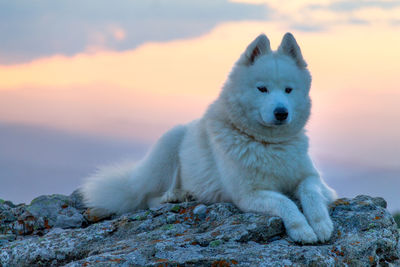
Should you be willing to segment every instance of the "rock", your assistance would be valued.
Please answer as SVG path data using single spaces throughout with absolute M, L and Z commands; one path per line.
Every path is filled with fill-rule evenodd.
M 0 203 L 0 234 L 29 235 L 42 235 L 47 233 L 52 227 L 67 228 L 78 228 L 86 225 L 87 223 L 82 214 L 85 210 L 79 202 L 76 195 L 71 197 L 60 195 L 51 195 L 49 196 L 41 196 L 35 199 L 28 205 L 23 204 L 17 206 L 7 201 Z
M 205 218 L 207 214 L 207 208 L 204 204 L 200 204 L 196 206 L 193 211 L 193 214 L 199 217 L 200 218 Z
M 16 235 L 12 234 L 0 234 L 0 245 L 7 242 L 14 241 L 16 239 Z
M 72 205 L 74 204 L 70 197 L 62 195 L 54 194 L 56 195 L 45 196 L 41 196 L 33 200 L 30 205 L 25 208 L 31 213 L 34 218 L 38 218 L 41 217 L 45 218 L 48 222 L 49 227 L 58 227 L 62 228 L 77 227 L 81 227 L 84 220 L 83 215 Z
M 209 205 L 192 202 L 173 204 L 165 204 L 160 207 L 117 216 L 83 227 L 74 227 L 81 221 L 59 210 L 59 203 L 72 203 L 72 197 L 53 196 L 39 198 L 42 207 L 26 208 L 20 214 L 16 214 L 10 206 L 4 207 L 0 203 L 1 228 L 17 218 L 26 220 L 32 216 L 37 219 L 36 209 L 41 210 L 47 219 L 56 225 L 40 236 L 36 235 L 34 231 L 28 236 L 15 233 L 3 238 L 4 242 L 0 242 L 0 266 L 45 266 L 49 265 L 82 266 L 179 266 L 283 266 L 369 266 L 398 264 L 399 252 L 399 234 L 392 216 L 385 208 L 386 203 L 383 199 L 364 196 L 359 196 L 353 199 L 340 199 L 331 205 L 330 211 L 335 228 L 332 238 L 325 244 L 303 245 L 294 243 L 285 233 L 284 227 L 280 218 L 262 214 L 240 212 L 236 207 L 228 203 L 220 203 Z M 57 215 L 50 211 L 45 211 L 45 206 L 58 210 Z M 75 210 L 81 214 L 86 211 L 82 207 Z M 3 213 L 7 215 L 3 221 Z M 64 223 L 56 222 L 64 219 Z M 69 204 L 72 209 L 75 204 Z

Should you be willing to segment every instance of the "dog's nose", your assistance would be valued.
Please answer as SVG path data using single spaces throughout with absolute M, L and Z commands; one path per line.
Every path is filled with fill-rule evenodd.
M 288 115 L 288 110 L 286 108 L 280 107 L 278 109 L 277 107 L 274 111 L 275 118 L 279 121 L 283 121 L 287 119 Z

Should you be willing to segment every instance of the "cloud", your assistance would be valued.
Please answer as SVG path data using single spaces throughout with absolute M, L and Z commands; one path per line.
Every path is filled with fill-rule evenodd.
M 308 20 L 298 21 L 299 24 L 305 23 L 322 26 L 323 24 L 327 29 L 337 25 L 369 25 L 373 23 L 382 23 L 388 26 L 393 26 L 392 21 L 397 18 L 400 10 L 400 1 L 396 0 L 392 1 L 368 1 L 351 0 L 349 1 L 333 1 L 323 4 L 309 4 L 304 6 L 301 12 L 308 15 L 302 17 L 304 18 L 308 17 Z M 319 16 L 318 14 L 324 14 L 323 16 Z
M 397 26 L 395 22 L 398 18 L 400 13 L 400 0 L 387 0 L 383 1 L 365 0 L 351 0 L 347 1 L 341 0 L 301 0 L 297 1 L 283 0 L 231 0 L 238 3 L 268 4 L 269 12 L 268 20 L 280 25 L 282 28 L 287 29 L 304 32 L 318 32 L 329 31 L 338 27 L 356 26 L 360 27 L 367 26 L 374 24 L 380 24 L 391 27 Z
M 119 0 L 114 1 L 96 0 L 81 1 L 77 0 L 69 0 L 55 1 L 51 0 L 35 1 L 25 0 L 21 1 L 0 1 L 0 64 L 8 64 L 19 63 L 50 55 L 61 54 L 70 56 L 83 51 L 96 49 L 127 50 L 149 41 L 164 41 L 192 37 L 206 33 L 221 22 L 247 20 L 263 20 L 267 18 L 268 9 L 266 4 L 256 4 L 234 3 L 227 0 L 151 0 L 141 1 Z
M 372 8 L 389 9 L 395 8 L 400 6 L 400 1 L 397 0 L 393 1 L 366 1 L 352 0 L 350 1 L 333 1 L 330 3 L 326 5 L 315 4 L 311 5 L 310 6 L 311 9 L 328 9 L 333 11 L 342 12 L 349 12 L 361 9 L 374 7 Z

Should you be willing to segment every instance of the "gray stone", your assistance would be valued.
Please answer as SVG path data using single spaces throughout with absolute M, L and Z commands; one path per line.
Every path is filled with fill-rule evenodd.
M 36 218 L 43 217 L 47 218 L 49 225 L 54 226 L 60 213 L 63 209 L 67 209 L 72 204 L 69 197 L 63 195 L 55 194 L 53 195 L 45 196 L 41 196 L 34 199 L 31 203 L 26 209 Z
M 286 234 L 280 218 L 263 214 L 240 212 L 233 204 L 223 203 L 208 205 L 191 202 L 175 204 L 165 204 L 157 208 L 129 213 L 91 224 L 86 227 L 75 227 L 80 221 L 78 214 L 82 215 L 85 209 L 75 209 L 73 204 L 60 210 L 59 203 L 65 201 L 72 204 L 71 196 L 66 198 L 54 195 L 39 198 L 41 203 L 48 203 L 40 208 L 19 208 L 18 214 L 9 205 L 7 209 L 0 205 L 0 212 L 13 215 L 2 221 L 2 226 L 9 223 L 12 218 L 28 219 L 37 216 L 35 209 L 42 210 L 44 215 L 55 219 L 56 228 L 49 229 L 43 236 L 35 235 L 34 231 L 28 236 L 13 233 L 7 240 L 0 244 L 0 266 L 46 266 L 50 265 L 81 266 L 93 265 L 98 266 L 237 266 L 375 266 L 397 265 L 399 256 L 399 235 L 395 222 L 390 214 L 384 207 L 386 203 L 383 199 L 364 196 L 359 196 L 353 199 L 339 199 L 329 207 L 335 228 L 332 238 L 325 244 L 303 245 L 294 243 Z M 58 210 L 59 214 L 54 217 L 52 212 L 43 210 L 45 206 Z
M 0 203 L 0 234 L 31 235 L 42 235 L 48 232 L 52 227 L 67 228 L 77 228 L 86 225 L 87 223 L 82 214 L 85 210 L 81 208 L 76 209 L 75 205 L 81 205 L 78 200 L 77 194 L 69 196 L 59 195 L 41 196 L 35 199 L 28 205 L 11 205 L 6 201 Z
M 73 213 L 68 216 L 63 214 L 59 214 L 57 217 L 55 224 L 54 222 L 54 227 L 65 228 L 76 228 L 82 226 L 82 224 L 84 220 L 83 215 L 79 213 Z
M 15 240 L 17 236 L 13 234 L 0 234 L 0 247 L 3 243 L 4 244 Z
M 77 189 L 69 196 L 71 205 L 78 210 L 86 210 L 87 207 L 86 206 L 83 200 L 83 196 L 80 190 L 78 189 Z
M 200 204 L 198 205 L 194 208 L 193 213 L 199 217 L 200 218 L 205 218 L 207 214 L 207 208 L 204 204 Z

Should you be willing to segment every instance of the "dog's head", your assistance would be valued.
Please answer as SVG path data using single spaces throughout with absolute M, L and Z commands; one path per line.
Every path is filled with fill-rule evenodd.
M 310 105 L 309 91 L 311 83 L 311 76 L 298 44 L 292 34 L 286 33 L 277 51 L 271 51 L 269 40 L 264 34 L 260 35 L 249 45 L 232 70 L 221 94 L 221 98 L 224 102 L 231 122 L 244 131 L 252 135 L 262 136 L 266 138 L 275 140 L 284 139 L 299 132 L 307 122 L 310 112 Z

